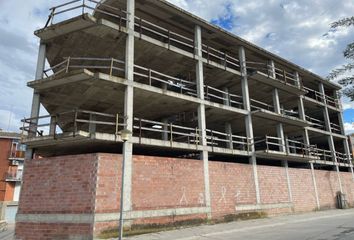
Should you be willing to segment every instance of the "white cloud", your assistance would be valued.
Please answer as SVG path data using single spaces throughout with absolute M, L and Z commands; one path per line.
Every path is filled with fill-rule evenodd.
M 344 123 L 344 126 L 345 132 L 347 135 L 350 134 L 354 133 L 354 124 L 352 123 Z

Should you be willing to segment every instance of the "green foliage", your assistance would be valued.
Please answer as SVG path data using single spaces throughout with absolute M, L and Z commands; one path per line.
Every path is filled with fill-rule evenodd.
M 354 25 L 354 16 L 346 18 L 344 18 L 331 24 L 331 28 L 334 29 L 340 27 L 347 27 L 353 25 Z
M 343 95 L 349 98 L 353 101 L 354 101 L 354 75 L 348 76 L 342 76 L 345 75 L 350 75 L 352 71 L 353 69 L 354 71 L 354 42 L 350 43 L 350 45 L 349 43 L 343 53 L 344 57 L 349 60 L 351 61 L 351 62 L 331 71 L 331 72 L 327 77 L 328 80 L 333 80 L 339 78 L 339 84 L 346 88 L 342 91 Z M 334 30 L 341 27 L 347 27 L 354 26 L 354 16 L 352 17 L 345 18 L 331 24 L 331 28 Z

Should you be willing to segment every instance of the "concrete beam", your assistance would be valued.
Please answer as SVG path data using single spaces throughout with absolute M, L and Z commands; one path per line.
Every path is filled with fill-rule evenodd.
M 207 208 L 210 208 L 211 204 L 210 188 L 209 177 L 209 172 L 208 153 L 207 149 L 206 126 L 205 107 L 204 103 L 200 103 L 198 107 L 198 125 L 200 132 L 200 139 L 202 146 L 203 144 L 204 149 L 201 153 L 201 160 L 203 160 L 204 184 L 205 204 Z M 202 31 L 200 26 L 196 25 L 195 28 L 195 56 L 197 60 L 196 65 L 196 72 L 197 94 L 199 99 L 204 100 L 204 72 L 203 67 L 202 44 Z M 208 213 L 208 218 L 211 218 L 211 212 Z

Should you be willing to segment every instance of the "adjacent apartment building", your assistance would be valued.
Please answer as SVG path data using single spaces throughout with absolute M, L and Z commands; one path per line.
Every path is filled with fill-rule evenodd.
M 341 103 L 338 96 L 339 86 L 293 63 L 226 31 L 163 0 L 75 0 L 51 8 L 48 20 L 35 34 L 40 40 L 36 78 L 27 84 L 34 90 L 31 116 L 23 121 L 28 137 L 24 141 L 28 147 L 26 154 L 26 169 L 16 228 L 16 236 L 21 239 L 39 239 L 44 236 L 65 239 L 75 236 L 90 239 L 105 230 L 116 226 L 119 219 L 122 159 L 125 159 L 123 208 L 127 226 L 148 225 L 234 217 L 246 213 L 272 214 L 311 211 L 336 207 L 337 193 L 346 193 L 348 203 L 354 205 L 354 188 L 352 155 L 344 132 Z M 131 139 L 123 143 L 121 136 L 122 129 L 132 131 Z M 44 107 L 49 115 L 40 115 L 40 106 Z M 35 152 L 42 159 L 32 159 Z M 44 68 L 47 60 L 50 68 Z
M 26 146 L 20 143 L 21 134 L 12 132 L 7 132 L 0 130 L 0 202 L 1 206 L 0 211 L 1 211 L 0 220 L 5 220 L 9 223 L 14 223 L 17 210 L 21 186 L 23 166 L 25 154 Z

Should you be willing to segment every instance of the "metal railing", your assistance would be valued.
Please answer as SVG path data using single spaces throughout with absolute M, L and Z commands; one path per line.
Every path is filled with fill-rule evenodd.
M 30 136 L 37 137 L 50 136 L 55 139 L 58 134 L 66 133 L 64 131 L 72 133 L 75 137 L 78 131 L 83 131 L 92 132 L 98 130 L 104 133 L 113 133 L 119 136 L 119 131 L 124 129 L 125 125 L 125 117 L 119 114 L 109 114 L 96 112 L 92 111 L 78 110 L 73 110 L 64 112 L 53 115 L 47 115 L 41 116 L 34 118 L 27 118 L 22 120 L 23 124 L 21 128 L 23 136 L 25 131 L 32 135 Z M 36 129 L 35 133 L 32 129 Z
M 291 110 L 289 110 L 282 108 L 281 110 L 281 114 L 287 116 L 297 118 L 299 118 L 299 112 Z
M 342 134 L 342 131 L 340 125 L 336 124 L 331 122 L 330 124 L 331 128 L 331 130 L 333 133 Z
M 314 159 L 314 161 L 319 160 L 325 161 L 329 161 L 333 162 L 334 161 L 332 153 L 330 150 L 321 149 L 314 145 L 308 145 L 296 140 L 286 139 L 284 141 L 278 137 L 268 136 L 264 136 L 266 137 L 255 141 L 255 146 L 256 150 L 263 150 L 267 152 L 273 151 L 278 152 L 283 152 L 288 155 L 293 154 L 298 155 L 302 155 L 302 157 L 310 157 Z
M 62 74 L 68 73 L 73 70 L 82 69 L 86 69 L 95 72 L 101 72 L 113 76 L 124 77 L 125 68 L 124 67 L 125 63 L 124 61 L 112 58 L 101 58 L 79 57 L 67 57 L 65 60 L 54 66 L 44 70 L 44 73 L 47 78 L 58 76 Z M 134 65 L 134 81 L 160 88 L 186 95 L 192 96 L 198 98 L 196 83 L 192 81 L 167 75 L 154 70 L 137 65 Z M 229 93 L 207 85 L 204 85 L 204 99 L 213 102 L 230 106 L 237 108 L 243 109 L 243 101 L 241 96 Z
M 54 77 L 61 74 L 77 69 L 87 69 L 94 72 L 101 72 L 109 74 L 110 76 L 114 75 L 123 76 L 125 63 L 124 61 L 119 60 L 112 58 L 104 58 L 82 57 L 66 57 L 63 61 L 59 63 L 54 66 L 44 70 L 44 74 L 47 78 L 50 77 Z
M 15 181 L 15 182 L 23 180 L 22 179 L 22 175 L 23 177 L 22 171 L 8 171 L 5 175 L 5 180 L 8 181 Z
M 118 20 L 120 24 L 119 23 L 120 28 L 126 20 L 125 16 L 128 14 L 124 10 L 110 6 L 99 1 L 91 0 L 73 0 L 57 6 L 50 8 L 50 13 L 47 21 L 45 25 L 45 28 L 54 24 L 54 22 L 59 15 L 63 15 L 69 13 L 72 15 L 83 15 L 86 13 L 91 13 L 95 12 L 97 13 L 101 13 L 107 16 L 112 17 Z
M 12 150 L 10 153 L 10 154 L 9 158 L 12 159 L 24 159 L 25 157 L 25 151 L 21 150 Z
M 240 69 L 240 62 L 238 58 L 234 56 L 223 51 L 218 50 L 203 43 L 202 47 L 202 51 L 203 57 L 207 60 L 208 64 L 211 61 L 218 63 L 223 66 L 224 69 L 230 68 L 239 71 Z
M 213 147 L 217 147 L 233 149 L 241 150 L 249 152 L 250 150 L 250 146 L 251 142 L 250 139 L 244 136 L 240 136 L 221 132 L 207 129 L 206 131 L 207 139 L 207 145 Z
M 258 62 L 246 61 L 246 63 L 247 71 L 251 72 L 256 71 L 258 71 L 285 84 L 287 84 L 293 86 L 298 87 L 298 82 L 296 78 L 295 74 L 288 72 L 284 69 L 276 68 L 278 67 L 272 68 L 269 64 L 262 62 Z
M 326 102 L 326 104 L 336 108 L 338 109 L 342 108 L 341 107 L 339 100 L 329 96 L 328 95 L 324 95 L 320 92 L 314 90 L 307 87 L 304 87 L 304 88 L 307 92 L 307 94 L 305 96 L 315 100 L 322 103 Z
M 194 128 L 176 125 L 172 123 L 162 122 L 149 120 L 138 118 L 134 118 L 133 129 L 133 135 L 138 137 L 140 143 L 142 138 L 145 138 L 169 141 L 172 147 L 173 142 L 187 143 L 188 144 L 199 145 L 201 141 L 200 140 L 200 131 L 198 128 Z
M 306 116 L 306 120 L 311 123 L 311 127 L 316 128 L 322 130 L 326 130 L 325 123 L 323 120 L 321 120 L 311 117 L 307 115 Z
M 274 106 L 269 104 L 264 103 L 260 101 L 254 99 L 250 99 L 251 109 L 252 111 L 257 110 L 265 110 L 269 111 L 274 112 Z
M 169 49 L 173 46 L 184 50 L 193 54 L 195 54 L 195 47 L 194 40 L 193 38 L 189 38 L 170 30 L 163 27 L 157 25 L 139 17 L 135 16 L 135 32 L 137 32 L 140 36 L 144 35 L 160 41 L 165 42 L 168 46 Z
M 345 153 L 337 152 L 336 150 L 335 155 L 336 153 L 336 159 L 338 163 L 351 164 L 352 159 L 352 155 L 350 153 L 349 155 Z

